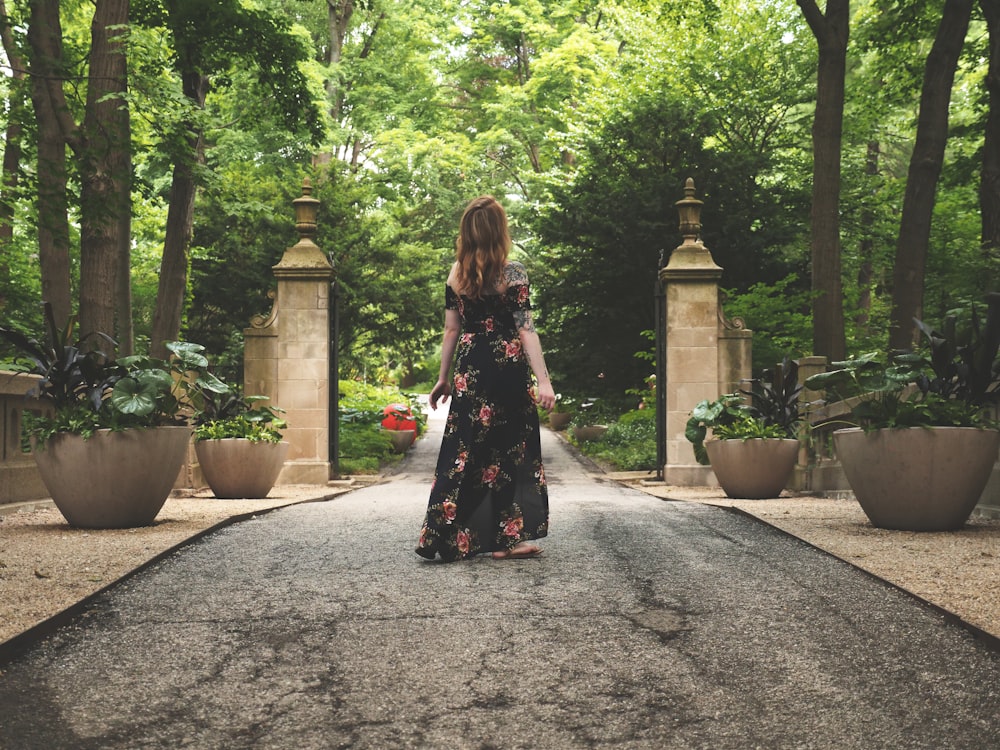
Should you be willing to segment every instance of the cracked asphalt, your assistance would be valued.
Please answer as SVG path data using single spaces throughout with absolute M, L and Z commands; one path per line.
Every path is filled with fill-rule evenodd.
M 412 552 L 424 511 L 442 425 L 440 415 L 392 480 L 326 501 L 288 507 L 210 534 L 99 596 L 78 617 L 5 666 L 0 677 L 0 749 L 266 748 L 304 750 L 335 748 L 703 748 L 713 750 L 732 748 L 995 748 L 1000 746 L 1000 655 L 939 613 L 906 594 L 756 520 L 718 507 L 662 501 L 595 476 L 552 434 L 543 430 L 543 449 L 550 486 L 552 530 L 540 559 L 501 561 L 484 558 L 449 565 L 424 561 Z

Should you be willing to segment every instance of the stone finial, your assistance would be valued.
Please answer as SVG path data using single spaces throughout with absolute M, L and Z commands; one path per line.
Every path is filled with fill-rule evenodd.
M 311 195 L 313 189 L 310 180 L 307 176 L 303 181 L 302 196 L 292 201 L 295 213 L 296 229 L 300 234 L 300 238 L 314 240 L 317 232 L 317 218 L 320 201 Z
M 292 275 L 297 277 L 332 276 L 333 269 L 327 257 L 313 241 L 317 234 L 317 217 L 320 201 L 312 197 L 312 186 L 309 178 L 304 178 L 301 197 L 292 201 L 295 213 L 295 225 L 299 235 L 299 240 L 295 245 L 287 249 L 278 264 L 273 267 L 276 276 L 285 277 Z
M 693 178 L 686 178 L 684 189 L 685 198 L 675 203 L 680 217 L 679 227 L 683 240 L 683 244 L 693 244 L 697 242 L 701 231 L 700 214 L 704 202 L 695 198 L 695 188 Z
M 685 197 L 675 203 L 680 217 L 679 227 L 684 241 L 671 254 L 669 261 L 660 271 L 661 279 L 673 278 L 680 279 L 718 279 L 723 271 L 714 261 L 709 250 L 700 240 L 701 225 L 700 216 L 703 201 L 696 199 L 694 180 L 690 177 L 686 179 L 684 189 Z

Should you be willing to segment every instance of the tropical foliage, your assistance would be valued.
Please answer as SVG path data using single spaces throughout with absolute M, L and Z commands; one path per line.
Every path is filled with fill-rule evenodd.
M 813 375 L 805 381 L 805 387 L 824 392 L 826 403 L 842 402 L 848 413 L 842 418 L 866 429 L 943 426 L 997 428 L 995 408 L 1000 401 L 1000 293 L 988 295 L 988 306 L 983 320 L 977 306 L 952 311 L 938 328 L 919 320 L 915 323 L 922 334 L 923 347 L 913 350 L 891 350 L 885 354 L 871 352 L 852 359 L 833 363 L 833 370 Z
M 72 317 L 63 330 L 56 325 L 51 306 L 46 304 L 47 336 L 37 339 L 10 328 L 0 327 L 0 337 L 16 349 L 17 355 L 12 365 L 12 370 L 40 376 L 32 393 L 46 410 L 42 413 L 26 413 L 24 435 L 43 443 L 57 433 L 66 432 L 89 437 L 99 429 L 117 430 L 187 424 L 192 412 L 202 409 L 207 394 L 224 392 L 227 388 L 210 370 L 203 346 L 189 342 L 167 342 L 168 359 L 162 360 L 144 355 L 116 356 L 107 354 L 93 342 L 100 342 L 114 349 L 117 344 L 105 334 L 75 338 L 75 322 Z

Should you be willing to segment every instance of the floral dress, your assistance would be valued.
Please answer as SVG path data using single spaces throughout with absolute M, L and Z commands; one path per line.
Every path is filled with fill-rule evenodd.
M 478 300 L 459 295 L 446 286 L 446 308 L 459 311 L 463 327 L 456 348 L 456 365 L 450 406 L 425 519 L 416 552 L 425 558 L 454 561 L 478 554 L 509 549 L 522 541 L 546 537 L 548 526 L 548 496 L 540 448 L 538 415 L 532 393 L 531 373 L 514 318 L 514 311 L 530 309 L 529 288 L 525 277 L 524 283 L 511 284 L 503 294 L 485 295 Z

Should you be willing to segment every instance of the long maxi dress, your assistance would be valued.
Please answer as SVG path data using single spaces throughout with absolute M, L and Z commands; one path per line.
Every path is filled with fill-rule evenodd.
M 509 285 L 504 293 L 484 295 L 478 300 L 459 295 L 446 285 L 446 308 L 459 311 L 462 327 L 456 350 L 456 362 L 451 401 L 425 518 L 416 552 L 426 558 L 453 561 L 488 552 L 507 550 L 522 541 L 545 537 L 548 530 L 548 497 L 540 446 L 538 415 L 533 397 L 531 373 L 514 318 L 514 311 L 530 309 L 530 288 L 527 283 Z

